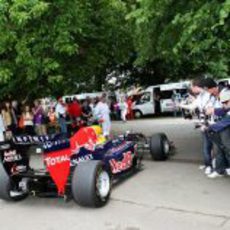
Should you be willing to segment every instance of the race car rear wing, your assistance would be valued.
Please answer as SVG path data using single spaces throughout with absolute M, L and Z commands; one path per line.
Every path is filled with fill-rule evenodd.
M 24 151 L 29 148 L 29 147 L 34 145 L 43 148 L 44 152 L 48 152 L 55 151 L 62 149 L 69 148 L 70 144 L 70 142 L 67 138 L 60 134 L 55 134 L 57 135 L 48 135 L 38 136 L 22 135 L 14 136 L 9 140 L 4 142 L 0 142 L 0 154 L 5 151 L 7 150 L 14 149 L 21 149 L 23 146 Z

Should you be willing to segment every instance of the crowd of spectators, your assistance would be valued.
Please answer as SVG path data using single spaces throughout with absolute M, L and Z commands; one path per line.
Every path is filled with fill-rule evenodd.
M 118 100 L 109 99 L 106 95 L 102 95 L 102 97 L 90 98 L 89 97 L 79 102 L 76 97 L 67 97 L 65 100 L 61 97 L 56 100 L 49 100 L 39 99 L 35 100 L 31 103 L 21 103 L 15 100 L 6 100 L 0 104 L 0 141 L 3 141 L 7 135 L 19 135 L 23 134 L 30 135 L 46 135 L 52 133 L 57 133 L 59 132 L 69 137 L 74 132 L 75 132 L 81 127 L 97 123 L 101 123 L 105 130 L 104 131 L 105 136 L 110 135 L 110 116 L 114 119 L 126 121 L 127 118 L 132 119 L 133 118 L 132 109 L 132 102 L 131 98 L 123 96 Z
M 132 96 L 121 95 L 121 97 L 117 99 L 111 101 L 113 102 L 110 103 L 110 107 L 112 118 L 115 120 L 121 120 L 124 122 L 128 121 L 126 120 L 130 120 L 134 119 L 134 116 L 132 108 L 134 103 Z
M 89 108 L 89 101 L 85 101 L 81 104 L 75 99 L 64 102 L 60 98 L 56 101 L 49 101 L 49 103 L 44 103 L 43 99 L 36 100 L 32 103 L 20 103 L 16 101 L 4 101 L 0 106 L 0 140 L 2 141 L 8 133 L 12 133 L 14 135 L 26 134 L 31 135 L 46 135 L 50 133 L 57 132 L 62 132 L 67 133 L 69 126 L 73 129 L 75 128 L 74 125 L 84 125 L 76 122 L 81 120 L 85 120 L 91 116 Z M 64 126 L 62 122 L 62 121 L 64 121 Z

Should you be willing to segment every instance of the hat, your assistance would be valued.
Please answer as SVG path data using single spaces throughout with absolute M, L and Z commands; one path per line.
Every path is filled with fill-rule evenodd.
M 208 88 L 208 89 L 212 88 L 217 87 L 217 83 L 211 78 L 206 78 L 204 79 L 203 79 L 201 84 L 203 85 L 201 86 Z
M 220 93 L 219 97 L 221 102 L 222 103 L 226 102 L 230 100 L 230 90 L 228 89 L 223 89 Z

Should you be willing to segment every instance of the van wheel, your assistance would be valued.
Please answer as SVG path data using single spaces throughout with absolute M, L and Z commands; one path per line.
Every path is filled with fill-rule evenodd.
M 138 119 L 142 117 L 143 116 L 141 112 L 142 111 L 137 110 L 135 111 L 134 112 L 134 117 Z

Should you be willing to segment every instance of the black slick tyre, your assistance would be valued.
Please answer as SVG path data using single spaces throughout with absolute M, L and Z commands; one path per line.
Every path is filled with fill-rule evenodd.
M 170 149 L 170 145 L 169 141 L 167 137 L 164 133 L 158 133 L 153 135 L 152 135 L 150 139 L 150 153 L 153 160 L 158 161 L 164 161 L 168 158 Z
M 82 206 L 95 207 L 100 207 L 105 205 L 108 201 L 110 196 L 111 188 L 111 179 L 109 173 L 104 168 L 100 161 L 93 160 L 91 161 L 82 162 L 74 169 L 71 182 L 71 190 L 73 198 L 75 202 Z

